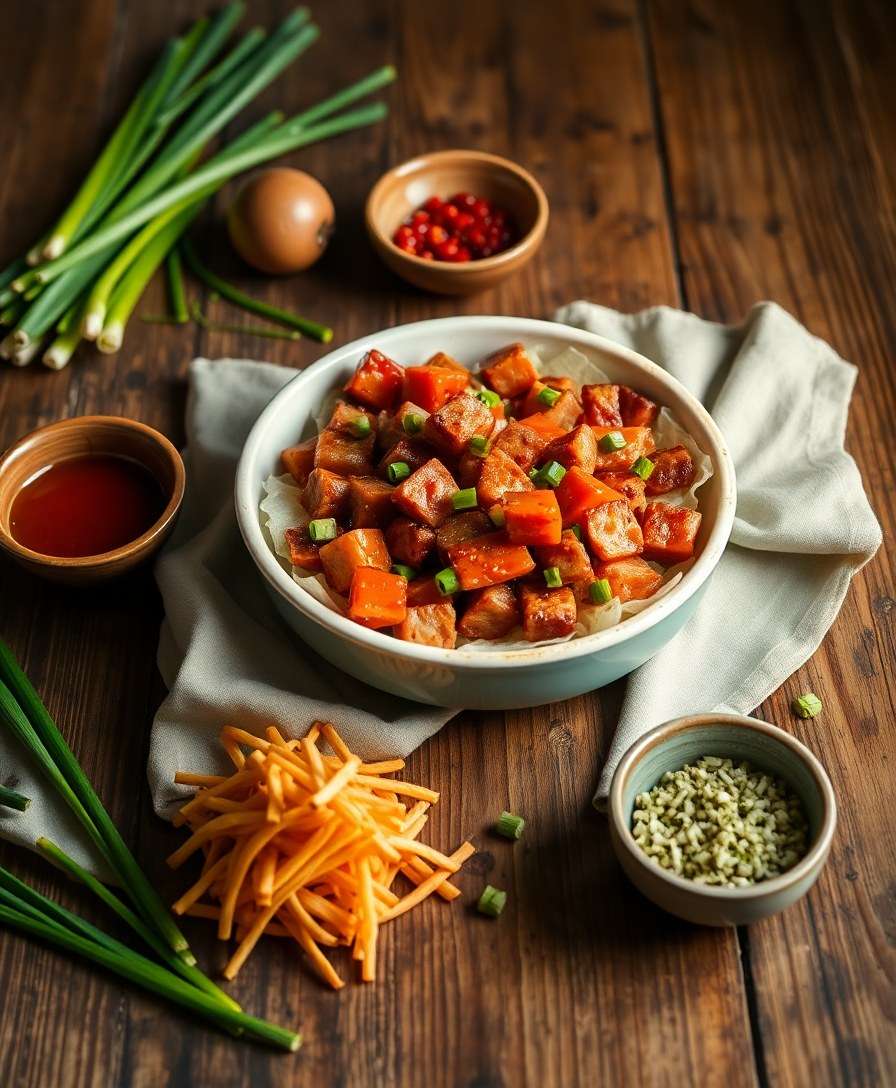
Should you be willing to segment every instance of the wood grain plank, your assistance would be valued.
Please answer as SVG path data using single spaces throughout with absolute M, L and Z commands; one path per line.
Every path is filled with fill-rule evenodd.
M 889 299 L 896 284 L 896 240 L 892 159 L 894 89 L 888 60 L 895 32 L 892 5 L 758 3 L 747 6 L 669 2 L 653 5 L 651 27 L 687 298 L 692 308 L 718 320 L 737 320 L 757 298 L 775 298 L 861 369 L 847 437 L 888 534 L 894 525 L 892 461 L 879 455 L 892 441 L 894 321 Z M 892 595 L 894 555 L 886 547 L 855 582 L 842 613 L 819 652 L 758 713 L 790 730 L 818 753 L 831 774 L 840 802 L 840 824 L 830 863 L 808 899 L 784 914 L 750 929 L 748 958 L 765 1061 L 771 1084 L 884 1084 L 896 1078 L 894 1032 L 893 863 L 887 790 L 871 766 L 887 772 L 896 753 L 892 731 L 885 728 L 894 708 Z M 810 723 L 795 721 L 787 706 L 792 695 L 814 689 L 825 701 L 825 714 Z

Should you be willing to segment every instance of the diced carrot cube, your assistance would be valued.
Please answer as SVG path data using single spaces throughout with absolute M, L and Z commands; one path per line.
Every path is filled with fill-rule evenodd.
M 511 581 L 531 572 L 535 568 L 535 563 L 526 547 L 509 540 L 506 533 L 498 532 L 458 542 L 448 550 L 448 556 L 462 589 L 470 590 Z
M 444 352 L 439 351 L 434 354 L 427 360 L 426 365 L 430 366 L 450 369 L 462 372 L 467 375 L 469 374 L 468 370 L 458 361 L 451 356 Z
M 554 492 L 562 514 L 564 528 L 582 522 L 587 511 L 600 505 L 620 499 L 621 495 L 604 483 L 575 465 L 567 471 Z
M 614 597 L 618 597 L 621 602 L 644 599 L 655 593 L 662 583 L 662 575 L 658 573 L 639 555 L 606 562 L 597 563 L 594 568 L 594 578 L 599 579 L 606 579 L 609 583 Z
M 477 489 L 478 501 L 483 508 L 489 508 L 500 501 L 504 494 L 513 491 L 533 491 L 534 486 L 527 473 L 499 448 L 493 448 L 481 464 L 481 470 L 478 478 Z
M 646 507 L 642 521 L 645 558 L 667 565 L 672 565 L 688 560 L 693 556 L 696 536 L 703 516 L 696 510 L 660 502 L 649 502 Z
M 450 516 L 435 532 L 435 542 L 442 564 L 448 563 L 449 549 L 459 542 L 489 533 L 494 527 L 488 516 L 479 510 L 470 510 Z
M 493 353 L 484 360 L 481 375 L 487 385 L 503 398 L 512 398 L 525 394 L 537 379 L 537 372 L 521 343 L 514 343 Z
M 376 350 L 370 350 L 365 354 L 352 377 L 344 388 L 345 392 L 362 403 L 377 410 L 389 408 L 394 405 L 400 396 L 404 380 L 404 368 Z
M 314 466 L 315 452 L 317 441 L 317 436 L 306 441 L 283 450 L 281 454 L 281 461 L 286 471 L 291 474 L 300 486 L 304 486 Z
M 464 392 L 469 384 L 469 375 L 468 371 L 426 364 L 422 366 L 406 368 L 404 372 L 404 398 L 420 405 L 426 411 L 431 413 L 437 411 L 452 397 Z
M 659 412 L 659 408 L 657 404 L 627 386 L 621 385 L 619 389 L 619 400 L 621 417 L 624 427 L 649 427 L 654 423 Z
M 563 433 L 578 423 L 582 413 L 582 408 L 575 396 L 569 391 L 562 391 L 559 398 L 552 406 L 547 406 L 538 400 L 539 393 L 548 388 L 543 382 L 536 382 L 523 402 L 520 412 L 521 419 L 528 424 L 530 420 L 538 416 L 543 417 L 543 425 L 549 424 Z
M 557 425 L 551 418 L 548 413 L 535 413 L 519 421 L 519 425 L 530 429 L 547 442 L 562 436 L 566 433 L 566 428 Z
M 343 595 L 348 594 L 355 570 L 361 567 L 370 567 L 385 571 L 389 571 L 390 559 L 383 534 L 379 529 L 371 529 L 359 528 L 343 534 L 320 548 L 320 557 L 327 582 L 334 592 Z
M 593 428 L 598 445 L 596 472 L 618 471 L 628 469 L 640 456 L 646 456 L 656 448 L 650 427 L 627 427 L 595 426 Z M 627 443 L 619 450 L 604 451 L 600 445 L 600 440 L 610 433 L 620 433 Z
M 646 482 L 646 492 L 650 495 L 658 495 L 682 488 L 690 487 L 695 477 L 695 468 L 689 451 L 682 444 L 671 448 L 657 451 L 650 458 L 654 464 L 654 468 Z
M 604 561 L 622 558 L 642 552 L 644 544 L 641 527 L 635 517 L 627 501 L 621 498 L 615 501 L 593 508 L 586 513 L 583 527 L 583 532 L 593 555 Z
M 401 623 L 405 619 L 407 612 L 406 598 L 407 580 L 401 576 L 374 568 L 360 567 L 355 570 L 350 586 L 348 614 L 351 619 L 366 627 L 376 629 Z
M 528 545 L 542 545 L 559 544 L 562 533 L 562 514 L 553 490 L 544 489 L 524 492 L 507 492 L 502 500 L 508 538 L 514 543 Z

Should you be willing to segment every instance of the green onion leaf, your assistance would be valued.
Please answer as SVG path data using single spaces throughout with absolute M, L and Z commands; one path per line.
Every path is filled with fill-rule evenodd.
M 471 487 L 459 490 L 453 494 L 451 499 L 454 510 L 458 511 L 477 508 L 478 500 L 475 487 Z
M 407 581 L 414 579 L 418 573 L 413 568 L 407 565 L 399 563 L 396 563 L 391 566 L 391 572 L 402 577 Z
M 499 395 L 491 390 L 483 388 L 476 391 L 475 396 L 490 409 L 494 408 L 500 403 L 501 399 Z
M 495 825 L 495 831 L 506 838 L 511 839 L 518 840 L 521 836 L 525 826 L 525 819 L 505 810 L 501 814 Z
M 537 482 L 539 479 L 540 470 L 534 467 L 528 471 L 528 476 L 533 482 Z
M 337 535 L 337 524 L 335 518 L 322 518 L 311 520 L 308 525 L 308 531 L 312 543 L 321 544 L 335 539 Z
M 478 457 L 485 457 L 488 451 L 488 439 L 482 435 L 474 435 L 469 441 L 469 452 Z
M 792 708 L 795 714 L 804 719 L 813 718 L 819 714 L 823 707 L 822 701 L 813 693 L 809 692 L 796 697 L 792 702 Z
M 614 452 L 623 449 L 627 444 L 625 437 L 618 431 L 614 431 L 605 435 L 599 440 L 598 445 L 603 452 Z
M 493 524 L 498 528 L 504 528 L 506 523 L 505 513 L 503 507 L 496 503 L 488 512 L 488 515 Z
M 405 433 L 409 435 L 414 435 L 419 433 L 422 429 L 424 421 L 422 416 L 417 413 L 409 412 L 404 415 L 402 422 L 402 426 Z
M 655 468 L 655 464 L 649 459 L 645 457 L 639 457 L 631 467 L 631 472 L 638 476 L 644 481 L 648 480 Z
M 556 461 L 551 461 L 540 470 L 539 477 L 542 483 L 553 488 L 559 485 L 565 475 L 567 470 L 563 465 Z
M 492 917 L 498 917 L 504 908 L 507 896 L 506 892 L 498 889 L 490 885 L 486 885 L 477 903 L 477 910 L 483 914 Z
M 23 795 L 13 790 L 6 787 L 0 786 L 0 806 L 10 808 L 23 813 L 31 804 L 31 800 Z
M 410 466 L 405 462 L 401 461 L 390 463 L 387 468 L 387 478 L 392 484 L 397 484 L 406 478 L 411 474 Z
M 581 542 L 583 538 L 581 526 L 579 524 L 575 524 L 571 526 L 571 530 L 576 539 Z
M 446 567 L 434 576 L 434 580 L 439 593 L 443 596 L 449 596 L 459 591 L 460 584 L 454 570 L 450 567 Z
M 605 604 L 612 600 L 613 596 L 613 592 L 608 579 L 600 579 L 591 583 L 589 587 L 589 595 L 592 602 L 596 604 Z
M 537 394 L 537 400 L 548 407 L 553 407 L 560 398 L 561 393 L 556 390 L 549 387 L 546 387 Z
M 371 425 L 369 417 L 365 414 L 359 416 L 352 420 L 349 426 L 353 434 L 360 439 L 366 438 L 371 432 Z
M 550 588 L 558 588 L 562 586 L 563 582 L 559 567 L 555 566 L 544 569 L 543 574 L 546 585 Z

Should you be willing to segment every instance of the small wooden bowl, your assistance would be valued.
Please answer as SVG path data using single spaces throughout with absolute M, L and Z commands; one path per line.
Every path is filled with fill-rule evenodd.
M 164 435 L 144 424 L 127 418 L 110 416 L 83 416 L 60 421 L 32 431 L 10 447 L 0 460 L 0 547 L 30 572 L 53 581 L 74 585 L 87 585 L 110 579 L 132 569 L 157 551 L 172 531 L 184 495 L 185 471 L 179 452 Z M 116 549 L 94 556 L 72 558 L 48 556 L 23 546 L 11 535 L 10 524 L 13 501 L 24 484 L 42 470 L 54 464 L 80 456 L 112 453 L 137 461 L 151 473 L 169 499 L 159 519 L 140 537 Z
M 463 295 L 491 287 L 528 263 L 540 246 L 548 223 L 548 202 L 542 188 L 531 174 L 511 161 L 488 153 L 462 150 L 450 150 L 425 154 L 395 167 L 382 176 L 368 195 L 365 212 L 367 231 L 377 252 L 391 270 L 413 285 L 432 292 L 450 295 Z M 457 264 L 425 259 L 408 254 L 392 243 L 392 235 L 405 218 L 431 196 L 436 195 L 446 198 L 458 191 L 467 191 L 497 203 L 512 215 L 521 234 L 520 240 L 512 247 L 492 257 Z

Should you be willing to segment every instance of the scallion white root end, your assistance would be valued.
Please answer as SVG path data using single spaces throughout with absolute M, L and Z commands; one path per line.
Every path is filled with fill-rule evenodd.
M 67 241 L 64 235 L 58 234 L 54 234 L 48 239 L 41 252 L 43 259 L 48 260 L 53 260 L 59 257 L 65 250 Z
M 97 340 L 103 333 L 103 323 L 105 319 L 105 307 L 97 309 L 94 309 L 85 314 L 82 324 L 82 334 L 85 339 L 93 341 Z
M 36 340 L 15 352 L 12 357 L 12 361 L 13 365 L 20 367 L 28 366 L 40 349 L 40 341 Z
M 123 341 L 124 327 L 120 322 L 114 322 L 103 328 L 97 339 L 97 345 L 100 351 L 105 354 L 111 354 L 117 352 L 120 348 Z
M 55 370 L 60 370 L 64 368 L 70 360 L 74 350 L 74 345 L 70 346 L 63 344 L 53 343 L 47 350 L 42 357 L 43 364 L 50 369 Z

